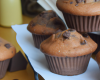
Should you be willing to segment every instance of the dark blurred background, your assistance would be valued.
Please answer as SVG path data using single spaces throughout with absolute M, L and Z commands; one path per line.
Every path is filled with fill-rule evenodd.
M 45 10 L 37 3 L 37 0 L 21 0 L 22 10 L 22 14 L 30 17 L 34 17 L 43 11 Z

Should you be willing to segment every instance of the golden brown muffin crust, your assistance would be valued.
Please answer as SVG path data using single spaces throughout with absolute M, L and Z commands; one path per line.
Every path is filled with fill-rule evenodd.
M 58 9 L 65 13 L 74 14 L 72 15 L 86 16 L 91 16 L 100 15 L 100 0 L 57 0 L 56 6 L 57 4 Z
M 50 37 L 42 42 L 40 46 L 42 52 L 49 55 L 61 57 L 67 57 L 65 56 L 72 57 L 81 56 L 86 55 L 92 53 L 96 50 L 97 46 L 97 44 L 88 36 L 86 36 L 84 37 L 75 30 L 64 30 L 66 31 L 55 33 L 57 34 L 54 34 Z
M 9 42 L 5 40 L 0 37 L 0 61 L 1 61 L 12 58 L 15 54 L 16 52 L 16 50 L 14 46 Z
M 57 29 L 65 30 L 66 28 L 66 27 L 62 21 L 53 10 L 47 10 L 49 11 L 44 11 L 38 15 L 34 18 L 33 19 L 29 24 L 27 28 L 31 33 L 42 35 L 51 35 L 51 34 L 55 33 L 55 31 L 59 30 Z

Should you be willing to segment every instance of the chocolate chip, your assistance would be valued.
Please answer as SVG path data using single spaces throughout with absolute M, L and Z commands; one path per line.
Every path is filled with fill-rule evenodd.
M 83 33 L 82 36 L 87 38 L 88 36 L 88 34 L 87 33 Z
M 77 31 L 74 29 L 68 29 L 68 31 L 73 32 Z
M 9 43 L 8 43 L 4 45 L 8 50 L 10 47 L 11 47 Z
M 63 34 L 63 36 L 65 39 L 69 39 L 70 35 L 70 32 L 65 31 Z
M 15 80 L 19 80 L 17 79 L 12 79 Z
M 62 32 L 62 30 L 60 29 L 55 32 L 55 33 Z
M 73 4 L 73 2 L 70 2 L 70 4 Z
M 40 13 L 39 16 L 42 17 L 43 13 Z
M 45 11 L 40 14 L 39 15 L 37 20 L 37 24 L 42 25 L 44 25 L 48 23 L 51 18 L 58 17 L 56 13 L 53 11 Z M 34 23 L 34 25 L 35 25 L 35 24 Z
M 48 20 L 52 17 L 48 15 L 50 14 L 46 11 L 42 13 L 39 15 L 41 18 L 44 18 Z
M 53 21 L 53 23 L 54 25 L 59 26 L 63 26 L 63 24 L 60 20 L 56 19 Z
M 37 24 L 34 23 L 32 23 L 31 26 L 33 27 Z
M 49 12 L 45 11 L 41 13 L 40 12 L 39 16 L 45 18 L 45 17 L 48 13 Z
M 81 43 L 81 45 L 85 45 L 86 44 L 86 40 L 83 40 Z
M 31 20 L 28 26 L 34 27 L 36 24 L 32 21 L 34 20 Z

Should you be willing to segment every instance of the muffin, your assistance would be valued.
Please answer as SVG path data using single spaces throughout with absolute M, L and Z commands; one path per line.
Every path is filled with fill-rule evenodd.
M 49 11 L 44 11 L 38 15 L 34 18 L 32 19 L 34 20 L 30 21 L 29 25 L 27 26 L 28 32 L 29 30 L 32 34 L 35 46 L 38 48 L 40 48 L 40 44 L 41 42 L 49 37 L 58 30 L 60 29 L 61 30 L 65 30 L 66 28 L 66 27 L 63 22 L 53 10 L 47 10 Z
M 65 19 L 66 23 L 67 24 L 69 28 L 73 28 L 77 30 L 79 32 L 84 32 L 82 33 L 87 32 L 91 32 L 100 31 L 100 25 L 99 27 L 100 23 L 99 24 L 100 20 L 100 0 L 57 0 L 57 3 L 56 4 L 58 9 L 62 12 Z
M 15 47 L 10 43 L 9 42 L 5 40 L 0 37 L 0 79 L 4 77 L 6 73 L 7 69 L 9 65 L 10 59 L 15 55 L 16 51 Z
M 92 54 L 96 49 L 97 48 L 97 44 L 88 36 L 83 36 L 75 30 L 73 29 L 67 29 L 69 30 L 65 30 L 61 32 L 59 32 L 55 34 L 54 34 L 47 39 L 42 42 L 40 46 L 40 49 L 44 54 L 46 58 L 47 62 L 49 66 L 50 71 L 57 74 L 64 75 L 68 75 L 72 76 L 73 75 L 77 75 L 85 72 L 87 68 L 90 58 Z

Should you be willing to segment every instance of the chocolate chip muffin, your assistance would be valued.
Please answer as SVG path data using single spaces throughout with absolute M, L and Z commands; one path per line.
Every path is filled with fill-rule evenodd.
M 53 10 L 47 10 L 49 11 L 44 11 L 31 20 L 28 26 L 27 25 L 28 32 L 29 30 L 32 34 L 35 46 L 38 48 L 40 47 L 40 43 L 54 33 L 58 30 L 60 29 L 61 30 L 65 30 L 66 28 L 66 27 L 63 22 Z
M 16 53 L 16 49 L 15 48 L 12 44 L 5 40 L 0 37 L 0 79 L 4 77 L 6 73 L 10 60 L 15 54 Z
M 69 28 L 73 28 L 77 30 L 79 32 L 91 32 L 100 31 L 100 25 L 99 27 L 100 23 L 99 25 L 100 19 L 100 0 L 57 0 L 57 3 L 56 4 L 58 9 L 63 13 L 66 23 L 67 24 Z
M 77 75 L 85 72 L 87 68 L 90 58 L 92 54 L 96 49 L 97 48 L 97 44 L 87 35 L 83 35 L 83 36 L 75 30 L 73 29 L 67 29 L 69 30 L 65 30 L 61 32 L 59 32 L 55 34 L 54 34 L 47 39 L 42 42 L 40 46 L 41 51 L 43 52 L 46 58 L 47 62 L 49 66 L 50 71 L 57 74 L 66 75 Z

